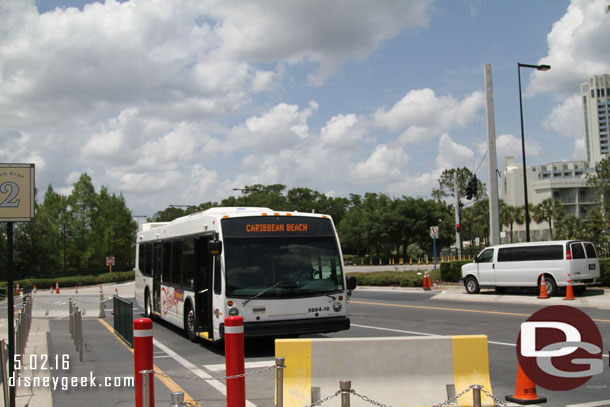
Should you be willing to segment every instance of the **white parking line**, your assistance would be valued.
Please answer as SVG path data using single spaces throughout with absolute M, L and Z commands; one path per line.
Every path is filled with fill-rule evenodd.
M 270 367 L 275 365 L 275 360 L 268 360 L 270 361 L 247 362 L 245 364 L 245 369 L 257 369 Z M 213 364 L 211 365 L 203 365 L 203 367 L 210 371 L 216 372 L 219 371 L 226 371 L 226 364 Z
M 602 401 L 597 401 L 585 403 L 576 404 L 566 405 L 566 407 L 595 407 L 610 406 L 610 400 L 600 400 Z
M 224 396 L 226 397 L 227 393 L 225 385 L 219 381 L 215 379 L 207 373 L 202 370 L 186 359 L 184 358 L 156 339 L 153 338 L 153 344 L 157 347 L 162 350 L 170 356 L 177 362 L 195 374 L 195 375 L 204 380 Z M 246 406 L 249 407 L 258 407 L 250 401 L 246 400 Z
M 402 333 L 414 335 L 427 336 L 440 336 L 442 335 L 421 332 L 401 330 L 395 329 L 386 328 L 354 324 L 352 322 L 351 326 L 354 327 L 370 329 L 393 332 L 398 333 Z M 488 341 L 489 345 L 490 344 L 505 346 L 516 347 L 516 344 L 510 343 L 501 342 L 493 341 Z M 603 353 L 601 357 L 607 358 L 610 356 L 607 354 Z

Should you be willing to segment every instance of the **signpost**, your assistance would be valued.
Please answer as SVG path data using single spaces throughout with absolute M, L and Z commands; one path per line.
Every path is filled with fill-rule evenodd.
M 111 273 L 112 271 L 112 267 L 115 263 L 115 258 L 113 257 L 106 257 L 106 265 L 109 266 L 109 272 Z
M 434 270 L 436 270 L 436 240 L 438 237 L 439 233 L 438 226 L 431 226 L 430 229 L 430 235 L 433 240 L 433 246 L 434 266 Z
M 8 345 L 8 376 L 12 377 L 14 373 L 14 357 L 15 345 L 13 275 L 14 271 L 13 222 L 34 222 L 35 174 L 35 164 L 14 164 L 0 164 L 0 222 L 7 222 L 7 293 Z M 15 386 L 9 386 L 9 407 L 15 407 Z

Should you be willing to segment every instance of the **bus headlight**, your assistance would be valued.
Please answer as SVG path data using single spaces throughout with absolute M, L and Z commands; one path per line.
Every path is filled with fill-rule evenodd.
M 231 316 L 238 316 L 239 314 L 239 310 L 236 308 L 230 308 L 228 313 L 230 317 Z
M 336 302 L 333 306 L 333 310 L 336 312 L 340 312 L 342 308 L 342 304 L 340 302 Z

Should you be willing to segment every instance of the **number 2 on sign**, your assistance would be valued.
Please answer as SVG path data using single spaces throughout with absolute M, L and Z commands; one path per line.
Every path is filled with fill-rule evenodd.
M 9 195 L 6 198 L 0 202 L 0 207 L 7 208 L 15 208 L 19 206 L 20 200 L 15 198 L 19 195 L 19 187 L 17 183 L 11 182 L 5 182 L 0 185 L 0 193 Z

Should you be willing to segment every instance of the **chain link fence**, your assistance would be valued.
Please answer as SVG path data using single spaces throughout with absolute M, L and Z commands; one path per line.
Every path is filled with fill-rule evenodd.
M 274 370 L 276 373 L 275 379 L 276 401 L 275 407 L 283 407 L 283 371 L 286 367 L 283 358 L 276 358 L 276 363 L 274 365 L 258 369 L 238 375 L 209 377 L 205 378 L 169 372 L 160 372 L 153 370 L 145 370 L 139 371 L 145 379 L 143 384 L 142 391 L 143 397 L 149 393 L 149 374 L 176 379 L 199 381 L 225 381 L 257 375 Z M 357 397 L 368 404 L 378 407 L 392 407 L 392 406 L 376 400 L 369 396 L 361 394 L 351 387 L 351 381 L 340 381 L 338 390 L 331 394 L 302 407 L 317 407 L 322 406 L 334 399 L 340 397 L 341 399 L 341 407 L 350 407 L 351 400 L 351 396 Z M 508 407 L 505 403 L 488 391 L 481 385 L 473 384 L 454 396 L 429 407 L 448 407 L 457 406 L 458 399 L 472 392 L 472 407 L 482 407 L 481 392 L 494 401 L 494 406 L 503 407 Z M 180 392 L 172 392 L 170 407 L 202 406 L 196 400 L 194 403 L 188 402 L 184 402 L 184 394 Z M 148 407 L 145 403 L 143 407 Z

